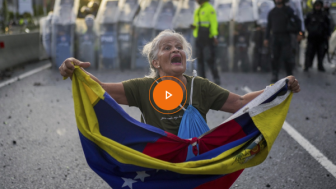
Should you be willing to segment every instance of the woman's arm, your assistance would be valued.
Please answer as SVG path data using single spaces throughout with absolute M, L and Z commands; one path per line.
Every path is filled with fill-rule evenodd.
M 251 101 L 264 91 L 265 90 L 261 90 L 261 91 L 252 92 L 244 95 L 242 96 L 230 92 L 228 98 L 220 110 L 223 111 L 231 113 L 234 113 L 238 111 L 238 110 L 249 102 Z
M 263 92 L 265 91 L 263 90 L 260 91 L 252 92 L 246 94 L 242 96 L 230 92 L 228 98 L 220 110 L 227 112 L 234 113 L 236 112 L 245 105 L 251 101 Z M 297 93 L 300 91 L 300 87 L 298 82 L 295 78 L 294 76 L 289 76 L 287 77 L 288 81 L 288 86 L 291 91 L 295 93 Z
M 122 83 L 104 83 L 98 80 L 95 76 L 88 72 L 83 69 L 83 68 L 87 68 L 91 65 L 90 64 L 89 62 L 82 62 L 74 58 L 67 58 L 62 64 L 59 68 L 60 74 L 64 77 L 70 77 L 72 80 L 72 75 L 75 68 L 74 65 L 76 65 L 80 66 L 82 70 L 86 72 L 91 78 L 101 85 L 104 90 L 119 104 L 129 105 L 128 104 L 128 103 L 125 93 L 124 87 Z

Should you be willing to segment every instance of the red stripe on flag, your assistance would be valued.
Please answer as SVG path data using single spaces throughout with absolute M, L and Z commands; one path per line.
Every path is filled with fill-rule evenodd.
M 183 162 L 186 160 L 189 142 L 186 140 L 181 139 L 175 135 L 167 132 L 167 137 L 162 137 L 158 139 L 155 143 L 148 143 L 143 151 L 143 153 L 155 158 L 166 161 L 174 163 Z
M 231 186 L 233 184 L 243 171 L 244 169 L 237 171 L 233 173 L 225 175 L 224 176 L 217 179 L 203 184 L 195 188 L 196 189 L 229 189 Z
M 190 141 L 182 139 L 173 134 L 166 132 L 168 136 L 159 138 L 155 143 L 148 143 L 143 151 L 143 153 L 155 158 L 175 163 L 182 162 L 186 161 L 187 152 Z M 204 153 L 221 146 L 245 137 L 246 135 L 242 127 L 234 120 L 232 120 L 218 127 L 212 132 L 206 135 L 199 140 L 198 139 L 200 154 Z
M 246 135 L 243 129 L 235 120 L 232 120 L 218 127 L 212 132 L 206 135 L 199 140 L 199 144 L 200 154 L 204 153 L 216 148 L 245 137 Z

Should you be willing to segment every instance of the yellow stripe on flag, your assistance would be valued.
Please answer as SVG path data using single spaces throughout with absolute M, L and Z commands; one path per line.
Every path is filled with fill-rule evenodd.
M 275 140 L 279 133 L 286 118 L 287 114 L 289 108 L 293 93 L 291 93 L 282 103 L 253 117 L 252 118 L 252 119 L 256 126 L 263 135 L 267 143 L 268 152 L 269 152 Z

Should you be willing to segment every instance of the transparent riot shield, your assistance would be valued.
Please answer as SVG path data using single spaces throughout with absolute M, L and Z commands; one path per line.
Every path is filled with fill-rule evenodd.
M 251 43 L 251 35 L 254 25 L 255 20 L 256 20 L 255 16 L 253 12 L 253 4 L 252 0 L 234 0 L 233 3 L 232 17 L 234 21 L 233 44 L 234 53 L 233 54 L 233 68 L 232 66 L 233 71 L 241 71 L 245 72 L 250 71 L 250 67 L 251 67 L 250 63 L 252 56 L 253 43 Z
M 194 42 L 193 31 L 190 27 L 191 24 L 193 24 L 193 16 L 196 5 L 195 1 L 191 0 L 182 0 L 178 6 L 176 13 L 173 20 L 173 29 L 177 32 L 182 34 L 187 41 L 187 42 L 191 44 L 192 47 L 194 47 Z M 189 71 L 193 71 L 191 70 L 196 69 L 196 63 L 188 63 L 187 66 L 187 70 Z
M 77 12 L 78 8 L 79 0 L 56 0 L 52 20 L 52 59 L 54 63 L 57 68 L 62 64 L 65 59 L 74 56 L 74 44 L 75 24 Z
M 154 22 L 155 36 L 157 35 L 162 31 L 166 29 L 173 29 L 173 19 L 175 15 L 178 3 L 176 1 L 174 2 L 171 0 L 161 0 L 160 3 L 158 10 L 156 13 L 156 15 L 154 17 Z
M 301 21 L 301 30 L 303 31 L 305 30 L 304 21 L 303 15 L 302 8 L 301 4 L 302 0 L 290 0 L 288 3 L 289 6 L 294 10 L 294 14 L 298 16 L 298 17 Z
M 120 68 L 123 69 L 130 69 L 131 67 L 131 57 L 130 53 L 132 50 L 133 33 L 134 28 L 132 23 L 134 18 L 135 17 L 140 5 L 139 4 L 138 0 L 126 0 L 123 6 L 122 6 L 119 18 L 118 31 L 118 44 L 119 50 Z
M 273 0 L 253 0 L 254 16 L 256 19 L 258 25 L 266 26 L 267 22 L 268 13 L 275 7 Z
M 105 69 L 120 68 L 120 64 L 118 54 L 118 46 L 117 35 L 118 27 L 117 27 L 121 3 L 117 0 L 103 0 L 101 4 L 97 14 L 96 25 L 96 29 L 98 36 L 99 51 L 98 56 L 98 68 Z
M 97 36 L 94 30 L 94 16 L 92 15 L 87 15 L 84 19 L 80 19 L 80 22 L 77 21 L 77 30 L 76 34 L 77 44 L 77 58 L 82 61 L 85 62 L 90 62 L 91 64 L 90 68 L 97 68 L 96 57 L 96 52 L 95 48 L 97 37 Z
M 232 0 L 216 0 L 214 8 L 216 9 L 217 15 L 217 19 L 219 23 L 228 22 L 231 20 L 231 17 L 230 17 L 232 9 Z
M 42 58 L 50 58 L 52 54 L 51 46 L 52 38 L 52 17 L 53 13 L 51 12 L 47 15 L 49 16 L 43 17 L 40 21 L 40 32 L 43 50 L 41 53 Z
M 271 0 L 253 0 L 254 5 L 254 12 L 256 20 L 256 25 L 253 31 L 252 36 L 252 42 L 254 43 L 252 61 L 252 70 L 255 71 L 261 71 L 266 72 L 270 71 L 271 61 L 271 55 L 270 46 L 266 47 L 265 47 L 263 43 L 265 39 L 265 34 L 266 30 L 268 13 L 275 7 L 274 2 Z
M 217 13 L 218 27 L 218 43 L 216 55 L 216 62 L 220 67 L 222 72 L 230 70 L 229 69 L 229 42 L 230 26 L 230 22 L 231 18 L 230 17 L 232 9 L 232 0 L 216 0 L 214 8 L 215 8 Z
M 148 42 L 152 40 L 154 33 L 153 27 L 154 23 L 154 16 L 158 8 L 160 1 L 161 0 L 142 0 L 140 4 L 140 12 L 135 18 L 133 22 L 134 27 L 134 32 L 132 50 L 132 58 L 131 69 L 147 69 L 149 66 L 148 62 L 146 58 L 147 57 L 142 56 L 141 50 L 145 45 Z
M 252 0 L 234 0 L 233 3 L 232 17 L 234 20 L 234 21 L 238 23 L 253 22 L 255 21 L 255 16 L 253 12 L 253 4 Z

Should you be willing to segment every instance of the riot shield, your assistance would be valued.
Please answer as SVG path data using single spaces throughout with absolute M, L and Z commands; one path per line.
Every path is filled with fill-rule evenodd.
M 122 7 L 119 18 L 118 29 L 118 44 L 119 50 L 120 68 L 123 69 L 130 69 L 131 67 L 131 57 L 130 53 L 132 50 L 133 33 L 134 28 L 132 23 L 135 16 L 140 5 L 139 6 L 138 0 L 126 0 L 123 6 Z
M 234 53 L 233 54 L 233 71 L 241 71 L 245 72 L 249 71 L 251 66 L 250 62 L 252 58 L 252 51 L 254 43 L 251 43 L 251 35 L 254 27 L 254 23 L 256 19 L 253 10 L 253 4 L 252 0 L 234 0 L 233 3 L 232 18 L 234 21 L 233 44 Z
M 302 0 L 290 0 L 288 3 L 289 6 L 294 10 L 294 14 L 298 16 L 298 17 L 301 21 L 301 31 L 305 31 L 305 29 L 303 15 L 301 3 Z
M 57 68 L 62 64 L 65 59 L 74 56 L 74 44 L 75 24 L 77 12 L 78 8 L 79 0 L 56 0 L 52 20 L 52 43 L 51 47 L 52 51 L 51 50 L 52 58 L 53 62 Z
M 252 69 L 254 71 L 259 71 L 266 72 L 270 71 L 271 63 L 271 55 L 270 46 L 266 47 L 263 43 L 265 39 L 265 35 L 267 23 L 267 18 L 269 13 L 274 7 L 275 6 L 273 1 L 271 0 L 253 0 L 254 6 L 254 12 L 256 20 L 256 25 L 253 31 L 252 35 L 252 39 L 251 39 L 254 44 L 253 48 Z
M 131 69 L 138 69 L 140 68 L 145 69 L 149 68 L 149 65 L 147 59 L 143 56 L 142 55 L 141 50 L 145 45 L 148 42 L 152 40 L 154 32 L 153 30 L 154 22 L 154 17 L 153 17 L 158 9 L 159 4 L 161 0 L 142 0 L 140 4 L 140 12 L 135 18 L 133 22 L 134 27 L 134 35 L 132 49 L 132 58 Z
M 52 56 L 51 46 L 52 38 L 52 17 L 53 13 L 49 13 L 48 16 L 47 16 L 40 20 L 40 32 L 42 41 L 42 45 L 45 53 L 46 58 L 48 58 Z
M 217 19 L 219 23 L 225 23 L 230 22 L 231 18 L 232 17 L 230 17 L 232 13 L 231 14 L 232 8 L 232 0 L 216 0 L 215 3 L 214 8 L 216 9 L 217 15 Z
M 291 34 L 292 53 L 292 61 L 290 61 L 295 63 L 294 67 L 295 66 L 301 66 L 300 63 L 300 44 L 301 43 L 297 42 L 297 35 L 295 34 Z M 301 4 L 301 0 L 291 0 L 288 2 L 288 6 L 289 6 L 294 10 L 294 14 L 301 20 L 301 31 L 305 31 L 304 21 L 303 16 Z
M 266 27 L 268 14 L 275 6 L 273 0 L 253 0 L 254 16 L 256 18 L 257 24 L 261 26 Z
M 96 25 L 96 29 L 98 36 L 98 47 L 99 45 L 98 57 L 99 63 L 98 68 L 105 69 L 120 68 L 120 65 L 118 53 L 118 47 L 117 34 L 118 28 L 117 26 L 120 13 L 120 2 L 117 0 L 103 0 L 101 4 L 97 14 Z
M 232 18 L 236 23 L 240 23 L 253 22 L 256 20 L 253 11 L 253 4 L 252 0 L 235 0 L 233 1 L 232 14 Z
M 178 6 L 176 13 L 173 20 L 173 29 L 177 32 L 182 34 L 187 41 L 187 42 L 191 44 L 191 46 L 194 46 L 194 41 L 193 32 L 191 28 L 190 27 L 191 24 L 193 24 L 193 16 L 196 5 L 195 1 L 191 0 L 182 0 Z M 196 63 L 188 63 L 187 66 L 187 70 L 189 71 L 193 71 L 191 70 L 196 69 Z
M 77 44 L 77 58 L 82 61 L 85 62 L 90 62 L 91 64 L 90 68 L 97 68 L 96 57 L 96 52 L 95 48 L 97 37 L 97 36 L 93 28 L 94 26 L 94 16 L 92 15 L 88 15 L 83 19 L 78 19 L 76 26 L 76 30 L 77 30 L 76 34 Z
M 178 3 L 171 0 L 161 0 L 159 6 L 158 11 L 157 11 L 155 16 L 154 17 L 154 22 L 155 36 L 159 34 L 162 31 L 166 29 L 173 29 L 173 19 L 176 12 L 177 6 Z
M 216 0 L 214 8 L 215 8 L 217 13 L 218 27 L 218 43 L 216 55 L 216 64 L 220 66 L 222 72 L 230 70 L 229 69 L 229 42 L 230 26 L 230 22 L 231 18 L 230 17 L 232 9 L 232 0 Z

